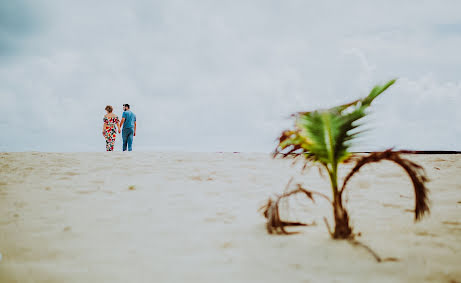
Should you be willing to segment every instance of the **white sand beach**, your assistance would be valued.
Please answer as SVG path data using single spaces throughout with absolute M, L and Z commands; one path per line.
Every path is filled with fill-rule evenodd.
M 461 282 L 461 155 L 407 155 L 425 167 L 430 179 L 431 214 L 415 225 L 412 212 L 414 203 L 411 182 L 398 166 L 388 162 L 368 166 L 350 181 L 347 205 L 355 232 L 362 235 L 357 239 L 369 246 L 383 258 L 390 257 L 398 260 L 379 263 L 363 248 L 351 246 L 347 241 L 335 241 L 330 238 L 322 219 L 325 215 L 331 220 L 331 208 L 320 198 L 315 205 L 300 196 L 290 203 L 290 219 L 317 223 L 313 226 L 292 229 L 302 233 L 289 236 L 268 235 L 265 229 L 265 220 L 258 209 L 272 194 L 282 192 L 290 177 L 310 188 L 330 195 L 329 182 L 314 168 L 302 176 L 289 160 L 274 160 L 267 154 L 231 153 L 48 153 L 31 152 L 27 153 L 0 153 L 0 252 L 3 257 L 0 263 L 0 283 L 22 282 L 259 282 Z

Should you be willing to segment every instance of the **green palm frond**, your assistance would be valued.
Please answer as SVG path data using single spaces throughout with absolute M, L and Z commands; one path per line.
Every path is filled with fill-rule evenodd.
M 285 131 L 281 138 L 275 154 L 297 153 L 301 153 L 318 162 L 322 163 L 331 170 L 335 170 L 338 164 L 349 158 L 350 154 L 349 150 L 354 139 L 362 133 L 358 129 L 360 125 L 356 122 L 367 115 L 367 109 L 375 98 L 393 84 L 396 80 L 391 80 L 385 84 L 375 86 L 365 98 L 354 101 L 350 103 L 334 107 L 324 110 L 319 110 L 308 112 L 300 112 L 295 114 L 295 129 L 290 131 Z M 291 134 L 289 138 L 283 138 L 287 133 Z

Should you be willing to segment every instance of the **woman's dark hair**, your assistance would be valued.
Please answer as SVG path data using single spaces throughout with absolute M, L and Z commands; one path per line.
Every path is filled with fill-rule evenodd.
M 109 112 L 110 113 L 112 113 L 113 109 L 113 107 L 109 105 L 108 104 L 105 108 L 105 110 Z

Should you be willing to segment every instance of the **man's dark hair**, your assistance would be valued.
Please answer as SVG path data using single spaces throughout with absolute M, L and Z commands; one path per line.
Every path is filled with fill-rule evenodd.
M 128 104 L 123 104 L 123 106 L 126 106 L 124 107 L 130 108 L 130 105 Z

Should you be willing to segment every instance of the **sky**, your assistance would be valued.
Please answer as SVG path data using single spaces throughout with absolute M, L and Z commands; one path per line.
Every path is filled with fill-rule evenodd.
M 105 142 L 101 132 L 105 105 L 113 105 L 115 114 L 122 116 L 122 104 L 129 103 L 137 117 L 137 134 L 132 148 L 139 151 L 213 151 L 269 152 L 275 148 L 277 138 L 282 131 L 292 126 L 291 113 L 329 107 L 366 96 L 373 86 L 398 77 L 397 83 L 374 101 L 366 127 L 370 129 L 353 150 L 381 150 L 389 148 L 423 150 L 461 150 L 461 0 L 420 1 L 300 1 L 246 0 L 196 1 L 160 0 L 103 1 L 93 0 L 0 0 L 0 100 L 2 107 L 0 118 L 0 151 L 96 152 L 105 150 Z M 118 136 L 115 150 L 121 150 L 121 140 Z

